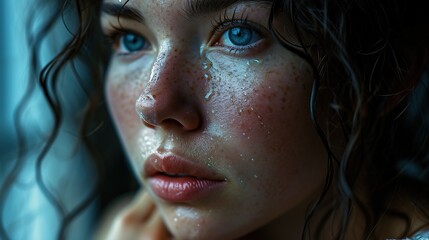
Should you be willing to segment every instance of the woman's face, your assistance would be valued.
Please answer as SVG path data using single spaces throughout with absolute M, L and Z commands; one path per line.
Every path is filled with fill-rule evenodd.
M 209 0 L 131 0 L 123 8 L 124 0 L 105 0 L 102 15 L 102 24 L 105 33 L 112 36 L 114 50 L 108 75 L 106 90 L 109 106 L 124 146 L 137 176 L 153 199 L 171 233 L 178 238 L 235 238 L 275 222 L 302 221 L 306 205 L 318 194 L 323 181 L 326 156 L 309 116 L 309 100 L 312 77 L 311 69 L 306 62 L 281 46 L 268 30 L 270 3 L 265 1 Z M 280 30 L 289 27 L 277 22 Z

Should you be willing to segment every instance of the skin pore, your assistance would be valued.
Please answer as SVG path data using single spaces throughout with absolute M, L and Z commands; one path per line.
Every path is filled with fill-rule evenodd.
M 179 239 L 206 239 L 237 238 L 259 230 L 260 234 L 279 237 L 278 232 L 291 239 L 299 238 L 307 207 L 320 193 L 325 174 L 326 154 L 309 117 L 309 98 L 313 75 L 310 66 L 302 59 L 281 46 L 268 30 L 269 2 L 257 1 L 222 1 L 218 8 L 188 7 L 196 0 L 131 0 L 124 6 L 124 1 L 105 0 L 101 22 L 104 32 L 113 38 L 113 53 L 107 78 L 106 93 L 111 112 L 126 152 L 138 178 L 153 201 L 171 235 Z M 211 172 L 222 180 L 219 186 L 202 197 L 184 201 L 168 201 L 162 198 L 153 190 L 151 181 L 145 174 L 145 163 L 154 155 L 174 155 L 193 163 Z

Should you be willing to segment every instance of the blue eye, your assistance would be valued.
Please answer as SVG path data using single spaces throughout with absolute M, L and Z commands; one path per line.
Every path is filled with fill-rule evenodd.
M 228 31 L 228 35 L 230 42 L 236 45 L 247 45 L 251 42 L 253 34 L 253 33 L 250 29 L 241 27 L 235 27 L 229 30 Z
M 250 27 L 244 27 L 238 26 L 240 27 L 234 27 L 229 29 L 223 33 L 219 41 L 222 45 L 230 47 L 245 46 L 250 45 L 257 42 L 262 39 L 261 35 Z
M 130 53 L 146 50 L 149 46 L 149 44 L 147 40 L 143 37 L 139 35 L 132 33 L 126 33 L 120 37 L 119 41 L 119 47 L 120 51 L 124 51 Z

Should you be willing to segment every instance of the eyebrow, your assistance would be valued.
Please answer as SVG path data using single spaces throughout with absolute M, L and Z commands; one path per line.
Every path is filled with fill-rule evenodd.
M 101 11 L 109 15 L 120 18 L 125 18 L 131 20 L 133 20 L 139 22 L 143 22 L 145 21 L 143 16 L 140 11 L 136 8 L 128 5 L 126 4 L 128 1 L 127 2 L 123 4 L 109 3 L 103 3 L 101 9 Z
M 210 13 L 217 12 L 227 8 L 235 4 L 243 3 L 247 2 L 266 3 L 272 3 L 273 0 L 187 0 L 187 4 L 183 10 L 187 18 L 196 17 L 206 15 Z M 140 11 L 136 8 L 132 6 L 127 5 L 128 0 L 125 4 L 109 3 L 103 3 L 101 10 L 105 13 L 112 16 L 124 18 L 132 20 L 139 22 L 144 22 L 144 18 Z
M 213 12 L 217 12 L 236 4 L 249 2 L 252 3 L 271 3 L 274 1 L 272 0 L 188 0 L 185 9 L 183 10 L 185 14 L 189 17 L 195 17 L 208 14 Z

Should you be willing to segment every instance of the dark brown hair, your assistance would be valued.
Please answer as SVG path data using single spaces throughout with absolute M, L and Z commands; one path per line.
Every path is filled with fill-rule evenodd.
M 419 1 L 382 1 L 348 0 L 342 1 L 308 0 L 300 1 L 280 0 L 273 3 L 271 22 L 279 14 L 285 14 L 290 18 L 303 48 L 299 50 L 288 41 L 287 36 L 276 35 L 285 46 L 303 57 L 314 69 L 314 82 L 311 100 L 311 115 L 317 130 L 329 153 L 328 170 L 324 191 L 319 200 L 308 213 L 306 227 L 303 232 L 303 239 L 310 231 L 308 225 L 313 215 L 324 202 L 334 200 L 329 210 L 337 209 L 337 211 L 327 211 L 323 222 L 318 223 L 314 236 L 318 236 L 326 228 L 330 218 L 340 220 L 338 226 L 333 227 L 335 238 L 344 239 L 353 211 L 363 215 L 367 224 L 360 238 L 371 238 L 379 222 L 385 216 L 401 219 L 405 222 L 402 237 L 411 236 L 411 220 L 408 213 L 389 207 L 390 202 L 399 198 L 401 194 L 407 196 L 419 210 L 426 223 L 429 223 L 428 211 L 423 206 L 428 203 L 429 157 L 429 111 L 425 104 L 429 103 L 428 75 L 429 65 L 429 18 L 425 11 L 428 5 Z M 341 129 L 346 144 L 344 151 L 336 156 L 331 150 L 329 138 L 326 132 L 333 132 L 337 129 Z M 325 110 L 330 107 L 332 115 L 327 123 L 319 121 L 316 110 L 320 108 Z M 339 194 L 335 200 L 325 195 L 330 188 L 336 188 Z M 330 101 L 319 102 L 318 94 L 329 97 Z M 370 198 L 363 201 L 362 191 Z M 312 43 L 308 43 L 304 38 L 310 38 Z

